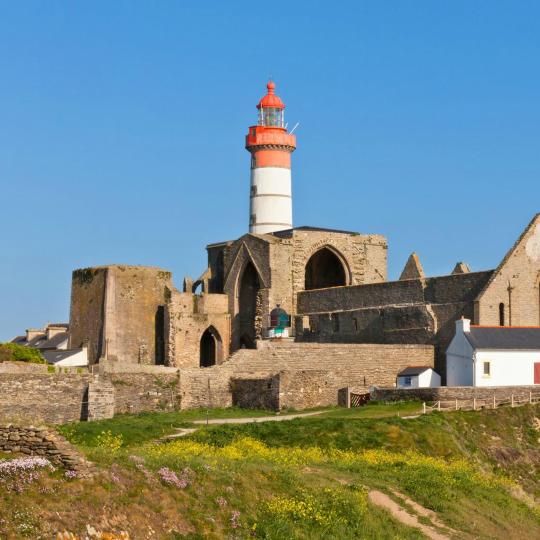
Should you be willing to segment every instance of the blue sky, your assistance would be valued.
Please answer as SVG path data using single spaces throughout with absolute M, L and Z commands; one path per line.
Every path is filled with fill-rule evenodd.
M 299 147 L 293 157 L 294 223 L 385 234 L 389 242 L 389 276 L 397 278 L 410 252 L 417 251 L 428 275 L 447 274 L 460 259 L 476 270 L 493 268 L 540 206 L 540 70 L 539 3 L 523 1 L 308 2 L 52 1 L 0 2 L 0 237 L 0 339 L 7 339 L 29 327 L 68 320 L 71 271 L 76 268 L 111 263 L 156 265 L 172 270 L 178 287 L 184 274 L 196 277 L 205 269 L 205 244 L 241 236 L 248 227 L 249 157 L 242 144 L 249 125 L 256 122 L 256 105 L 271 74 L 285 103 L 288 124 L 302 123 L 296 132 Z

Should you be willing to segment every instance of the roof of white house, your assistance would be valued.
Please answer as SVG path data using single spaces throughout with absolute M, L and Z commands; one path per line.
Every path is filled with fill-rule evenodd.
M 42 342 L 39 342 L 36 346 L 36 348 L 41 349 L 55 349 L 69 338 L 69 334 L 66 330 L 66 332 L 61 332 L 57 334 L 51 338 Z
M 426 366 L 410 366 L 398 373 L 398 376 L 410 376 L 419 375 L 424 372 L 433 368 Z
M 470 331 L 464 333 L 464 335 L 474 349 L 493 349 L 516 350 L 531 350 L 540 349 L 540 327 L 496 327 L 478 326 L 470 325 Z
M 79 348 L 78 349 L 60 350 L 51 350 L 42 352 L 42 355 L 46 360 L 49 364 L 54 364 L 78 354 L 84 349 Z

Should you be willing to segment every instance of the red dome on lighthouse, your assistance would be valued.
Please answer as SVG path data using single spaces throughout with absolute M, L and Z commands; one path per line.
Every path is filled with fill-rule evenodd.
M 258 109 L 265 108 L 271 108 L 284 109 L 285 105 L 279 97 L 275 93 L 275 83 L 270 80 L 267 84 L 267 93 L 259 102 L 257 106 Z

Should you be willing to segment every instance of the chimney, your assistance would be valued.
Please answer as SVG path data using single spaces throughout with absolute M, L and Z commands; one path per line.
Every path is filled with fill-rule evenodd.
M 463 317 L 455 322 L 456 326 L 456 333 L 469 333 L 470 331 L 470 325 L 471 321 L 470 320 Z
M 46 328 L 47 339 L 50 339 L 58 334 L 66 332 L 67 330 L 66 326 L 57 325 L 49 324 Z
M 39 336 L 41 336 L 45 334 L 44 330 L 42 329 L 27 329 L 26 332 L 26 338 L 27 342 L 28 342 Z

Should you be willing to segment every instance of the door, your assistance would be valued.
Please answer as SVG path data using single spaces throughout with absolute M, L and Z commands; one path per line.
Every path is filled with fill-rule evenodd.
M 535 363 L 534 366 L 534 384 L 540 384 L 540 363 Z

